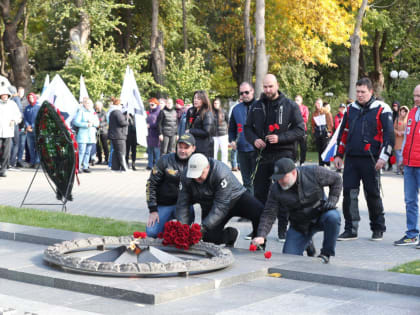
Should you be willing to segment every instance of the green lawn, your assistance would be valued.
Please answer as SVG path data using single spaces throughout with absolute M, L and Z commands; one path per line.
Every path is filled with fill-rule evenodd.
M 406 273 L 411 274 L 420 275 L 420 260 L 416 260 L 408 263 L 397 266 L 389 270 L 389 271 L 393 272 Z
M 145 224 L 141 222 L 132 222 L 122 221 L 106 218 L 99 218 L 80 215 L 75 215 L 59 212 L 54 212 L 31 209 L 23 208 L 17 208 L 9 206 L 0 206 L 0 222 L 4 222 L 32 226 L 47 228 L 51 228 L 70 231 L 94 234 L 106 236 L 117 236 L 130 235 L 135 231 L 145 231 Z

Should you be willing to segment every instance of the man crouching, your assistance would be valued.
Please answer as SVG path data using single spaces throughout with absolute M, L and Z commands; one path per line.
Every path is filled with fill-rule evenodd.
M 320 255 L 318 256 L 324 263 L 328 263 L 330 256 L 335 256 L 335 248 L 340 226 L 340 215 L 336 208 L 342 188 L 342 180 L 340 175 L 321 166 L 302 166 L 297 168 L 292 160 L 288 158 L 282 158 L 276 162 L 272 178 L 275 182 L 271 185 L 268 198 L 259 223 L 257 235 L 252 242 L 257 245 L 263 245 L 277 216 L 277 211 L 289 212 L 290 227 L 288 231 L 283 249 L 283 253 L 287 254 L 302 255 L 314 234 L 319 231 L 324 231 L 324 238 Z M 329 196 L 325 201 L 324 187 L 329 185 Z

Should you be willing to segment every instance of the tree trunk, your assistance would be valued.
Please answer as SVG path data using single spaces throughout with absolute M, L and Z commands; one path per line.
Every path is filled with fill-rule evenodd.
M 78 59 L 78 55 L 82 52 L 86 52 L 88 50 L 88 46 L 90 33 L 90 26 L 89 17 L 87 13 L 83 9 L 80 14 L 79 24 L 74 27 L 70 29 L 69 33 L 70 37 L 70 50 L 69 59 Z M 82 8 L 84 3 L 83 0 L 75 0 L 75 4 L 77 8 Z M 66 63 L 70 60 L 68 59 Z
M 349 92 L 348 96 L 352 99 L 356 99 L 356 83 L 358 79 L 359 62 L 360 46 L 360 41 L 361 41 L 360 37 L 361 27 L 364 14 L 366 10 L 368 0 L 363 0 L 358 12 L 355 25 L 354 32 L 350 39 L 351 44 L 350 65 L 350 73 Z
M 376 96 L 381 96 L 381 95 L 385 88 L 385 79 L 383 74 L 382 59 L 383 51 L 385 47 L 387 40 L 387 33 L 388 32 L 384 31 L 381 37 L 381 34 L 378 30 L 375 30 L 375 36 L 374 43 L 372 48 L 372 52 L 374 61 L 374 70 L 369 74 L 373 84 L 374 92 Z
M 187 15 L 186 4 L 186 0 L 182 0 L 183 22 L 183 35 L 184 49 L 184 53 L 187 49 L 188 51 L 188 42 L 187 25 Z
M 21 86 L 27 90 L 31 90 L 30 68 L 28 58 L 27 49 L 17 35 L 17 27 L 21 20 L 22 19 L 27 0 L 23 0 L 17 6 L 18 8 L 15 17 L 11 16 L 11 12 L 16 12 L 8 0 L 0 0 L 0 5 L 2 12 L 2 16 L 5 28 L 3 35 L 3 40 L 4 48 L 8 56 L 11 68 L 12 68 L 12 76 L 10 80 L 16 87 Z
M 266 54 L 265 39 L 265 0 L 256 0 L 256 10 L 255 14 L 256 32 L 256 74 L 255 91 L 255 95 L 258 99 L 263 90 L 263 77 L 267 74 L 268 68 L 268 59 Z
M 254 37 L 252 36 L 249 18 L 250 16 L 250 10 L 251 0 L 245 0 L 244 21 L 244 25 L 245 47 L 245 53 L 244 72 L 243 81 L 250 83 L 252 83 L 253 67 L 255 54 Z
M 153 8 L 152 13 L 152 29 L 151 44 L 152 66 L 152 70 L 155 81 L 160 85 L 164 86 L 164 82 L 165 80 L 164 76 L 165 66 L 165 50 L 163 44 L 163 33 L 158 30 L 159 6 L 159 0 L 153 0 L 152 3 Z M 159 93 L 158 97 L 162 97 L 161 93 Z

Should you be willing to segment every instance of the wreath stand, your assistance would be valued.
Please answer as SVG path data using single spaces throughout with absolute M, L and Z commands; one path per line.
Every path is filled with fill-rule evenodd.
M 61 193 L 63 199 L 62 199 L 60 203 L 25 203 L 25 201 L 29 193 L 38 172 L 41 167 L 41 164 L 39 164 L 36 169 L 35 173 L 31 181 L 27 190 L 20 206 L 21 209 L 23 205 L 58 205 L 62 206 L 61 211 L 63 212 L 67 212 L 67 209 L 66 204 L 68 200 L 67 197 L 72 185 L 70 180 L 68 184 L 67 183 L 66 193 L 64 194 L 60 191 L 59 191 L 58 188 L 56 190 L 42 167 L 42 170 L 50 186 L 57 196 L 57 192 Z M 73 167 L 72 174 L 74 174 L 74 171 L 75 167 Z

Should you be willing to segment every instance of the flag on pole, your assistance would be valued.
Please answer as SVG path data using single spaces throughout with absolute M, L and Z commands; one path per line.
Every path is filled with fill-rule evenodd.
M 45 93 L 44 92 L 47 88 L 49 86 L 50 82 L 49 74 L 47 74 L 45 78 L 43 88 L 41 94 Z
M 53 79 L 45 90 L 42 94 L 40 98 L 40 102 L 41 104 L 46 100 L 52 104 L 59 109 L 69 127 L 71 126 L 71 122 L 77 112 L 79 108 L 79 104 L 73 95 L 59 75 L 57 74 Z
M 341 121 L 339 125 L 335 131 L 331 139 L 330 140 L 328 145 L 321 155 L 322 160 L 325 162 L 330 162 L 332 157 L 333 158 L 334 158 L 337 148 L 337 140 L 338 136 L 342 121 Z
M 81 74 L 80 79 L 80 87 L 79 92 L 80 90 L 79 99 L 79 103 L 82 103 L 84 97 L 90 98 L 89 97 L 84 80 L 83 76 Z
M 146 141 L 147 134 L 146 113 L 140 93 L 135 79 L 133 71 L 127 66 L 124 79 L 121 93 L 120 98 L 123 109 L 123 111 L 134 116 L 135 120 L 136 129 L 137 143 L 142 146 L 147 147 L 147 139 Z

